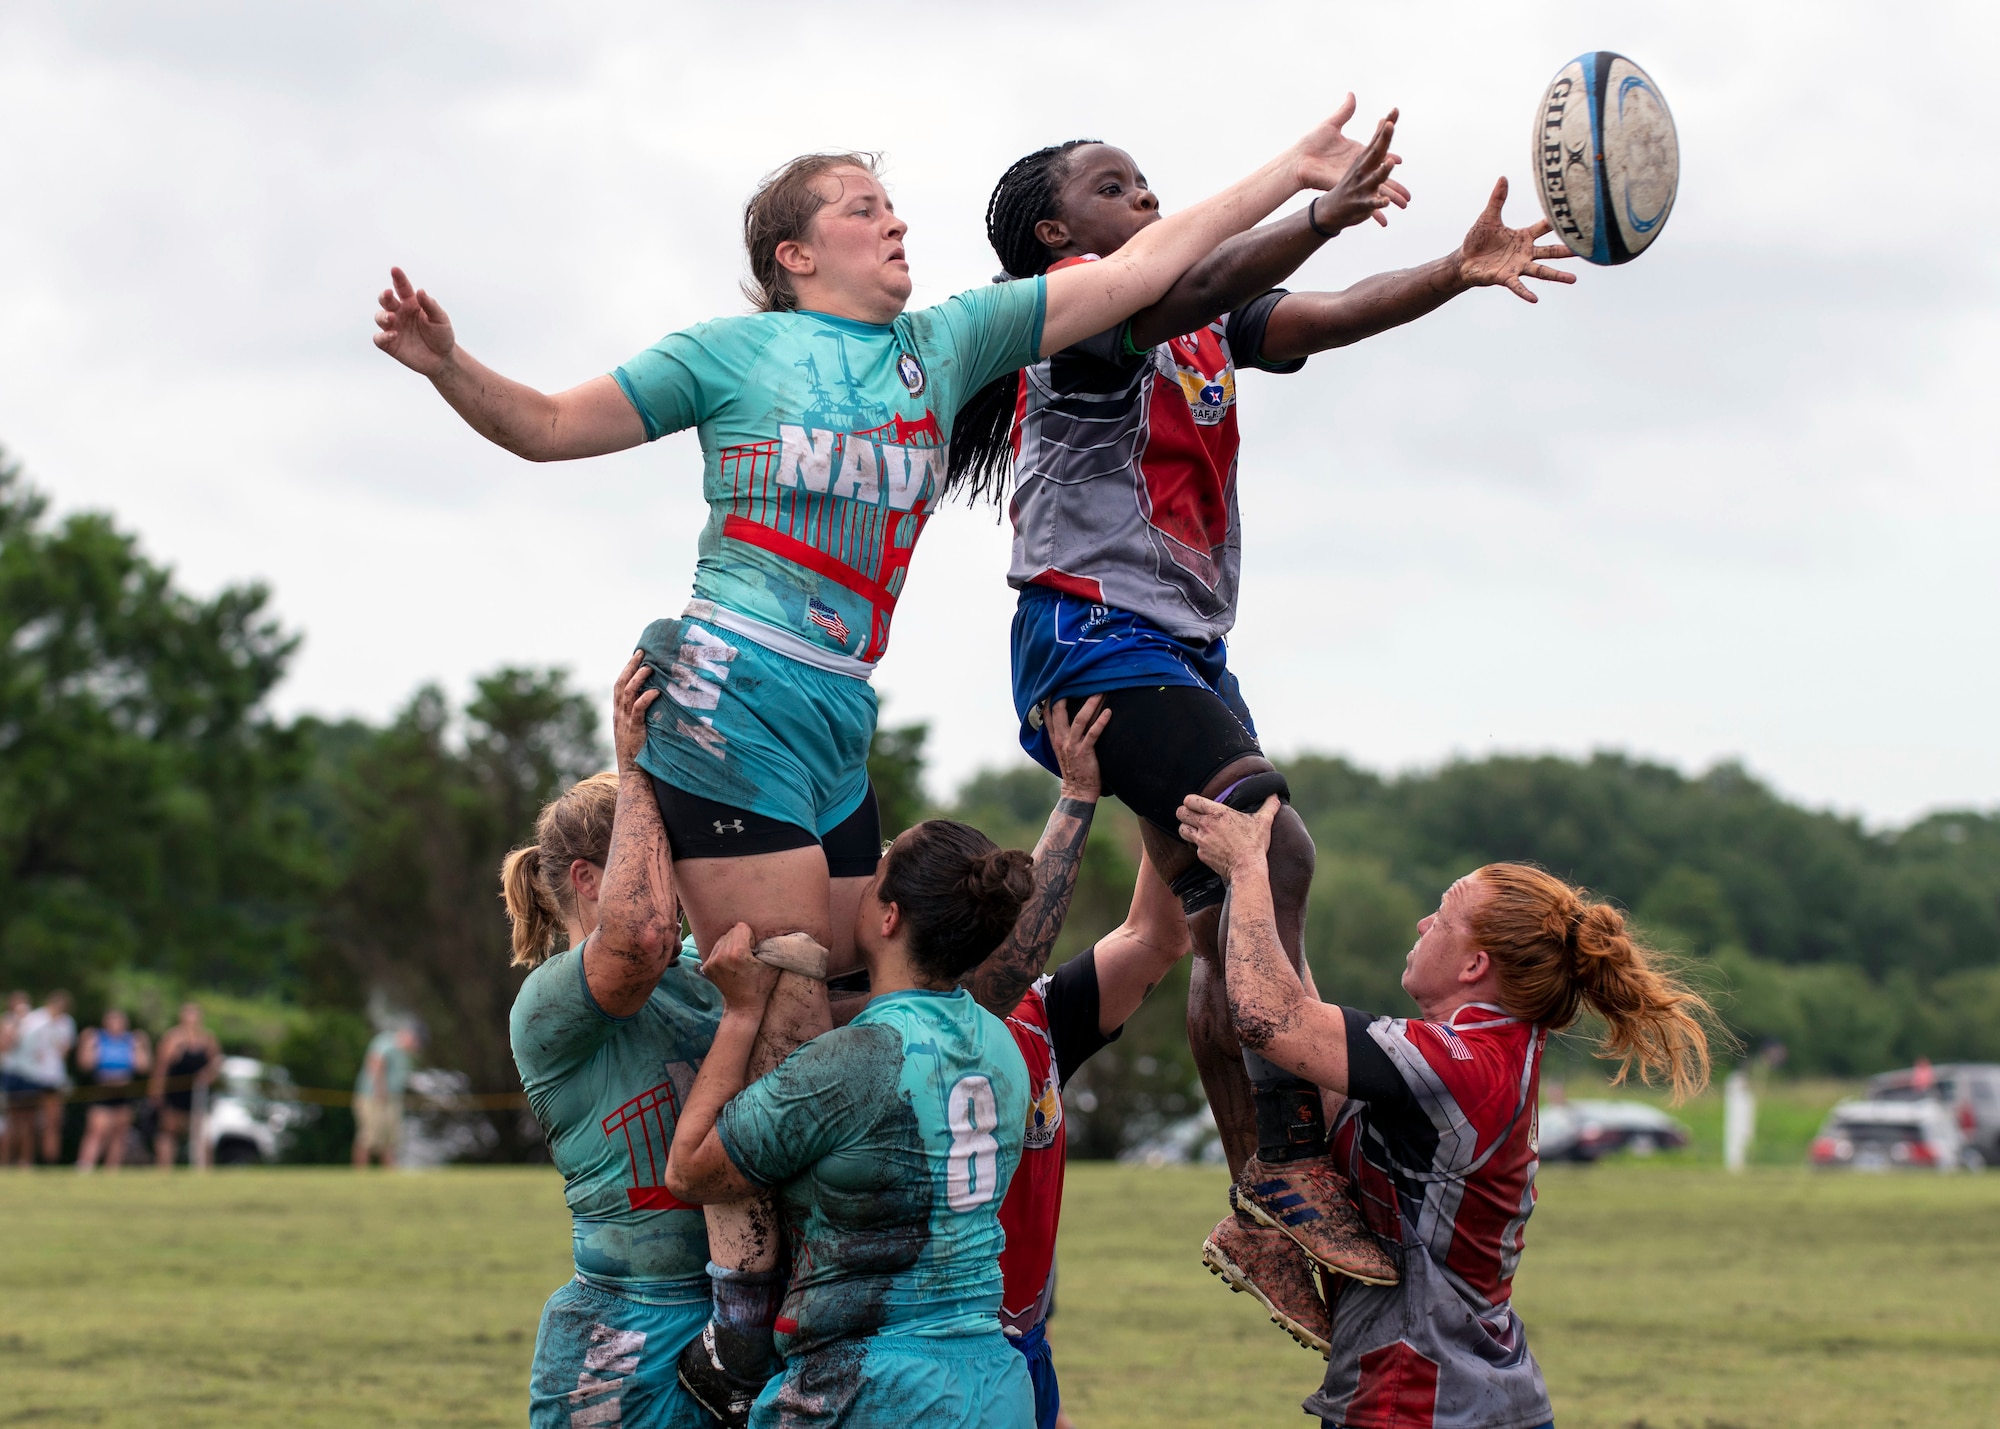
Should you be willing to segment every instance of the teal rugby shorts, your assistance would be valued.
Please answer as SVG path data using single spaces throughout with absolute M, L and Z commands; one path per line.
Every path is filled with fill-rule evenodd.
M 676 789 L 826 835 L 860 806 L 868 788 L 867 761 L 877 718 L 877 698 L 868 680 L 817 668 L 702 620 L 686 617 L 652 621 L 639 640 L 661 696 L 648 710 L 648 742 L 639 757 L 640 767 Z
M 558 1290 L 546 1303 L 538 1330 L 531 1373 L 529 1419 L 531 1429 L 567 1429 L 584 1424 L 640 1429 L 714 1429 L 714 1420 L 678 1382 L 677 1361 L 685 1346 L 698 1337 L 710 1314 L 711 1292 L 706 1275 L 697 1280 L 660 1282 L 640 1290 L 618 1291 L 579 1276 Z
M 752 1408 L 749 1429 L 793 1429 L 835 1425 L 855 1429 L 1036 1429 L 1034 1393 L 1025 1360 L 996 1326 L 990 1333 L 961 1336 L 931 1336 L 887 1333 L 839 1341 L 786 1360 L 785 1370 L 765 1387 Z

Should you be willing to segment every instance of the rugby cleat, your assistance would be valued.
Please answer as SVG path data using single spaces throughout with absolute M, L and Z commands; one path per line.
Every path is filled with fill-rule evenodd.
M 677 1364 L 678 1381 L 699 1404 L 728 1429 L 747 1429 L 751 1407 L 767 1380 L 746 1378 L 731 1371 L 726 1365 L 717 1344 L 718 1327 L 712 1319 L 705 1325 L 701 1335 L 684 1347 Z
M 1324 1269 L 1370 1285 L 1393 1286 L 1400 1279 L 1394 1262 L 1369 1231 L 1346 1194 L 1346 1179 L 1333 1169 L 1331 1157 L 1320 1156 L 1287 1163 L 1267 1163 L 1253 1156 L 1229 1191 L 1231 1207 L 1263 1226 L 1282 1232 Z
M 761 940 L 753 950 L 753 956 L 759 961 L 784 971 L 795 972 L 817 981 L 826 981 L 829 955 L 828 950 L 809 934 L 794 932 Z
M 1328 1357 L 1331 1326 L 1329 1313 L 1318 1292 L 1311 1265 L 1286 1235 L 1234 1214 L 1218 1224 L 1203 1245 L 1202 1263 L 1234 1292 L 1251 1293 L 1269 1313 L 1269 1317 L 1301 1345 Z

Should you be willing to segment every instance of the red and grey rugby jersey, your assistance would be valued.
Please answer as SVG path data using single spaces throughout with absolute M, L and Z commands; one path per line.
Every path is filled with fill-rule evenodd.
M 1039 979 L 1005 1020 L 1029 1069 L 1030 1105 L 1021 1159 L 999 1213 L 1007 1239 L 1000 1259 L 1003 1281 L 1001 1325 L 1012 1334 L 1025 1334 L 1046 1319 L 1053 1293 L 1055 1256 L 1066 1161 L 1066 1129 L 1061 1089 L 1077 1068 L 1119 1034 L 1103 1035 L 1093 948 L 1087 950 Z
M 1371 1228 L 1400 1245 L 1401 1284 L 1383 1288 L 1342 1281 L 1335 1304 L 1328 1371 L 1323 1389 L 1305 1402 L 1307 1411 L 1353 1429 L 1523 1429 L 1552 1419 L 1547 1391 L 1509 1296 L 1536 1190 L 1538 1070 L 1547 1033 L 1488 1005 L 1472 1003 L 1439 1023 L 1381 1017 L 1346 1009 L 1351 1094 L 1334 1128 L 1334 1153 L 1352 1180 Z
M 1261 357 L 1264 328 L 1283 291 L 1273 289 L 1192 333 L 1136 353 L 1128 347 L 1128 323 L 1056 353 L 1021 371 L 1013 436 L 1016 484 L 1010 509 L 1015 535 L 1008 583 L 1017 589 L 1038 584 L 1143 616 L 1178 638 L 1203 645 L 1226 634 L 1234 624 L 1240 560 L 1237 467 L 1236 368 L 1243 366 L 1295 373 L 1305 362 L 1267 363 Z M 1056 268 L 1091 260 L 1079 256 L 1056 264 Z

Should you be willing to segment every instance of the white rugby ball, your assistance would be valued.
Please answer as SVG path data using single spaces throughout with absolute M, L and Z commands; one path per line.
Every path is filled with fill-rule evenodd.
M 1536 115 L 1532 139 L 1534 167 L 1542 208 L 1554 232 L 1581 258 L 1603 266 L 1627 263 L 1647 249 L 1662 231 L 1672 209 L 1678 182 L 1678 143 L 1672 116 L 1654 80 L 1628 58 L 1611 51 L 1587 52 L 1563 67 L 1548 87 Z

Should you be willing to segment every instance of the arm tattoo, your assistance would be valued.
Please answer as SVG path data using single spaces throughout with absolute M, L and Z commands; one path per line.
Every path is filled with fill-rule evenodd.
M 1011 1012 L 1042 972 L 1067 916 L 1096 803 L 1063 797 L 1059 801 L 1034 852 L 1034 888 L 1013 929 L 1001 946 L 961 981 L 984 1008 L 1002 1017 Z

